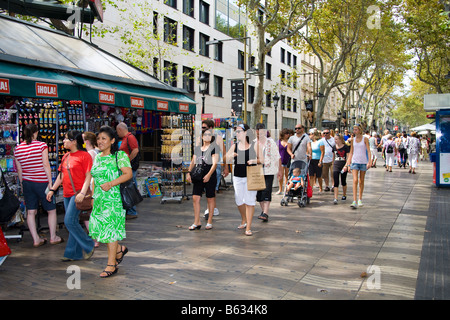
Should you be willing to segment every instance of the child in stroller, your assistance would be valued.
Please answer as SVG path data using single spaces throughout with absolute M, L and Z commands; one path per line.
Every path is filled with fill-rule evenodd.
M 289 184 L 287 188 L 287 192 L 289 192 L 294 186 L 294 191 L 301 187 L 304 187 L 304 177 L 299 174 L 301 174 L 301 170 L 298 168 L 294 168 L 292 173 L 293 173 L 292 177 L 289 180 Z
M 307 177 L 308 171 L 308 162 L 298 160 L 291 163 L 288 176 L 289 180 L 289 184 L 286 186 L 286 190 L 284 196 L 281 201 L 281 205 L 287 206 L 288 202 L 292 202 L 295 197 L 298 199 L 298 204 L 300 207 L 304 207 L 306 203 L 309 203 L 309 199 L 307 196 L 307 192 L 308 181 Z

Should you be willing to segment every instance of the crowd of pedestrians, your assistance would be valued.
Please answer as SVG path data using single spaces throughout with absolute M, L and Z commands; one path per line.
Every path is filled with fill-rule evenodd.
M 253 236 L 252 225 L 257 201 L 261 211 L 257 218 L 268 223 L 274 182 L 278 181 L 278 194 L 306 187 L 306 182 L 319 189 L 318 193 L 331 192 L 334 205 L 347 200 L 347 174 L 352 173 L 353 200 L 350 206 L 355 209 L 362 206 L 366 172 L 384 158 L 386 172 L 391 172 L 396 165 L 400 168 L 409 168 L 409 173 L 416 174 L 420 155 L 425 159 L 429 152 L 430 144 L 425 139 L 419 140 L 415 131 L 409 135 L 404 132 L 394 136 L 386 130 L 381 138 L 376 132 L 364 134 L 361 125 L 354 125 L 351 135 L 346 129 L 343 134 L 329 129 L 307 131 L 301 123 L 290 129 L 282 129 L 276 142 L 263 124 L 258 124 L 254 130 L 245 124 L 239 124 L 234 131 L 235 140 L 226 151 L 221 134 L 214 130 L 214 122 L 205 119 L 202 123 L 201 137 L 195 141 L 194 152 L 186 178 L 193 186 L 193 223 L 188 229 L 192 231 L 201 229 L 201 198 L 204 193 L 207 199 L 206 230 L 213 229 L 213 217 L 218 209 L 216 205 L 216 195 L 221 179 L 231 172 L 234 191 L 234 198 L 240 220 L 237 226 L 247 236 Z M 108 254 L 107 264 L 100 277 L 109 277 L 117 273 L 118 266 L 128 251 L 127 247 L 119 243 L 126 237 L 125 218 L 137 218 L 137 209 L 123 210 L 119 184 L 135 178 L 137 168 L 132 164 L 138 159 L 139 147 L 136 138 L 129 131 L 125 123 L 119 123 L 115 130 L 107 126 L 102 127 L 98 133 L 70 131 L 65 135 L 64 148 L 68 151 L 62 159 L 56 180 L 52 182 L 48 154 L 48 147 L 45 143 L 37 141 L 38 129 L 33 123 L 24 128 L 24 141 L 18 145 L 15 151 L 16 164 L 27 208 L 27 222 L 35 248 L 46 244 L 48 239 L 40 238 L 37 232 L 35 218 L 40 203 L 48 213 L 48 223 L 50 231 L 50 244 L 59 244 L 66 241 L 56 234 L 56 211 L 55 196 L 58 189 L 62 184 L 65 213 L 64 222 L 69 234 L 62 261 L 71 261 L 90 258 L 100 243 L 106 243 Z M 265 188 L 258 191 L 248 189 L 247 167 L 262 164 Z M 80 211 L 76 205 L 83 201 L 91 189 L 93 197 L 92 210 L 85 231 L 80 223 Z M 303 161 L 308 164 L 308 180 L 297 171 L 291 172 L 290 167 L 294 161 Z

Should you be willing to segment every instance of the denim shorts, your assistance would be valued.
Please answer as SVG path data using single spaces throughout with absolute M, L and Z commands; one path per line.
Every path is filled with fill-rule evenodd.
M 56 209 L 56 205 L 52 202 L 48 202 L 46 198 L 45 191 L 49 183 L 42 183 L 23 180 L 22 184 L 25 203 L 27 210 L 37 210 L 39 207 L 39 201 L 45 211 L 54 210 Z
M 367 164 L 364 164 L 352 163 L 350 167 L 351 171 L 352 170 L 367 171 Z

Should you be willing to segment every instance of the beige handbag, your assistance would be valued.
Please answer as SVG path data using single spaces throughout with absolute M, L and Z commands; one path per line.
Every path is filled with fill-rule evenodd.
M 256 164 L 258 165 L 254 165 L 248 166 L 246 167 L 247 171 L 247 189 L 250 191 L 256 191 L 263 190 L 267 187 L 265 182 L 263 165 L 261 164 Z

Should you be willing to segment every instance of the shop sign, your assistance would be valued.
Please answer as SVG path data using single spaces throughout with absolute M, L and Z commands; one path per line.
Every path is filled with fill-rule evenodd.
M 179 103 L 179 112 L 184 112 L 188 113 L 189 111 L 189 104 L 181 103 Z
M 138 108 L 144 109 L 144 99 L 142 98 L 134 97 L 130 97 L 131 103 L 131 107 Z
M 1 79 L 0 77 L 0 93 L 5 94 L 9 94 L 10 92 L 9 80 L 7 79 Z
M 102 103 L 115 104 L 115 95 L 114 93 L 99 91 L 99 102 Z
M 167 101 L 163 101 L 157 100 L 157 110 L 164 111 L 168 111 L 169 109 L 169 105 Z
M 52 84 L 42 83 L 36 82 L 36 96 L 47 97 L 58 97 L 58 89 L 56 84 Z

